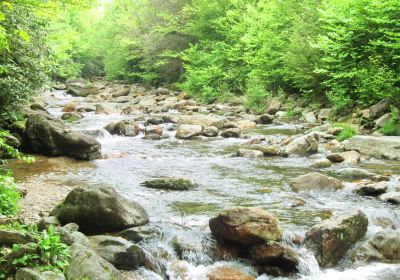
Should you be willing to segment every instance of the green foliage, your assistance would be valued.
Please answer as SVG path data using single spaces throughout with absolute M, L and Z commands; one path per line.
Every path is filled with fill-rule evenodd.
M 340 142 L 344 141 L 358 134 L 358 132 L 357 128 L 353 125 L 345 123 L 336 123 L 332 125 L 334 126 L 332 127 L 338 127 L 343 129 L 336 138 L 336 140 L 338 140 Z
M 18 202 L 21 198 L 20 194 L 16 187 L 13 177 L 8 172 L 4 174 L 0 174 L 0 215 L 8 216 L 15 215 L 18 210 Z
M 387 136 L 400 136 L 400 116 L 399 111 L 398 109 L 393 107 L 391 112 L 390 119 L 379 131 L 381 133 Z

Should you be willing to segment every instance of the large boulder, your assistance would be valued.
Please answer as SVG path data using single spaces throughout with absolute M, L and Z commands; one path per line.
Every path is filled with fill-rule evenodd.
M 356 210 L 350 212 L 335 216 L 311 227 L 306 233 L 305 238 L 305 244 L 313 251 L 318 262 L 323 267 L 327 267 L 334 266 L 347 252 L 354 244 L 365 236 L 368 225 L 368 218 L 361 210 Z
M 306 155 L 312 154 L 318 152 L 319 137 L 317 133 L 312 132 L 312 133 L 307 134 L 305 135 L 299 136 L 291 140 L 284 148 L 284 154 L 291 155 L 291 154 Z
M 67 279 L 78 279 L 101 280 L 123 280 L 121 273 L 110 263 L 101 257 L 94 251 L 82 245 L 78 244 L 75 244 L 70 247 L 71 261 L 66 273 Z
M 370 156 L 375 158 L 379 158 L 395 160 L 400 160 L 400 149 L 398 148 L 400 145 L 400 137 L 396 136 L 381 136 L 379 137 L 375 136 L 371 136 L 357 135 L 343 142 L 343 146 L 345 150 L 354 150 L 359 152 L 362 154 Z
M 183 115 L 180 120 L 181 124 L 198 125 L 205 127 L 213 126 L 219 128 L 217 129 L 222 129 L 224 125 L 225 120 L 223 117 L 212 115 L 207 115 L 197 114 L 195 115 Z
M 352 257 L 353 261 L 365 263 L 372 262 L 397 263 L 400 263 L 400 232 L 392 230 L 385 230 L 375 234 L 363 244 L 357 248 Z
M 34 152 L 54 156 L 64 155 L 87 160 L 93 160 L 101 157 L 101 144 L 89 135 L 71 130 L 64 122 L 51 116 L 44 114 L 37 114 L 29 117 L 27 121 L 26 130 L 27 141 Z
M 358 152 L 354 151 L 345 151 L 347 152 L 335 153 L 329 154 L 327 157 L 331 162 L 338 163 L 355 164 L 360 161 L 361 157 L 361 156 Z
M 292 189 L 297 192 L 328 189 L 326 190 L 334 190 L 342 188 L 342 183 L 338 179 L 316 172 L 311 172 L 297 177 L 291 180 L 289 183 Z
M 112 124 L 107 125 L 106 129 L 111 133 L 109 134 L 124 136 L 133 137 L 138 135 L 140 131 L 140 127 L 139 126 L 135 121 L 127 120 L 122 120 L 112 126 L 110 125 Z
M 388 188 L 387 186 L 387 182 L 385 181 L 380 181 L 382 182 L 372 183 L 374 182 L 364 183 L 359 184 L 355 190 L 354 191 L 355 193 L 366 196 L 378 196 L 386 192 Z
M 95 95 L 99 94 L 99 88 L 95 86 L 90 84 L 86 81 L 82 79 L 75 79 L 77 80 L 73 80 L 67 81 L 66 88 L 67 86 L 67 92 L 70 94 L 74 96 L 82 97 L 86 97 L 90 95 Z
M 183 124 L 178 127 L 175 137 L 179 139 L 191 139 L 202 134 L 203 128 L 201 125 L 191 125 Z
M 145 261 L 145 254 L 143 250 L 140 246 L 133 244 L 126 240 L 120 237 L 115 237 L 103 235 L 99 235 L 90 237 L 90 247 L 100 256 L 112 264 L 118 269 L 125 270 L 133 270 L 138 268 L 144 265 Z
M 278 218 L 263 209 L 251 207 L 235 207 L 233 208 L 225 209 L 216 217 L 210 219 L 209 226 L 213 235 L 218 238 L 223 240 L 230 241 L 244 245 L 256 244 L 256 243 L 270 240 L 275 241 L 279 241 L 282 237 L 282 231 L 280 227 Z
M 281 107 L 281 102 L 277 100 L 272 100 L 268 105 L 268 106 L 265 112 L 267 113 L 265 114 L 269 114 L 273 115 L 279 111 Z
M 112 187 L 103 185 L 91 185 L 93 186 L 78 187 L 71 191 L 67 196 L 64 202 L 60 204 L 52 211 L 52 215 L 56 216 L 62 224 L 75 223 L 79 225 L 81 231 L 85 233 L 100 233 L 117 231 L 136 226 L 145 225 L 148 221 L 148 215 L 143 207 L 136 202 L 130 201 L 118 194 Z
M 375 119 L 380 117 L 383 115 L 390 109 L 391 103 L 388 99 L 384 99 L 369 108 L 368 117 L 372 119 Z

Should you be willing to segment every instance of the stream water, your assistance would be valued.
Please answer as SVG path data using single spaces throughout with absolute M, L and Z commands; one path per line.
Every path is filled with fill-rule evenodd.
M 367 236 L 383 229 L 371 222 L 376 218 L 383 217 L 391 219 L 400 227 L 399 211 L 396 207 L 383 203 L 376 199 L 363 197 L 352 193 L 354 183 L 346 182 L 344 190 L 297 194 L 290 189 L 288 182 L 291 178 L 316 170 L 310 167 L 312 160 L 306 157 L 277 157 L 252 159 L 229 156 L 248 140 L 242 139 L 226 139 L 220 138 L 183 141 L 173 137 L 174 132 L 168 132 L 169 124 L 163 125 L 164 129 L 172 137 L 156 141 L 142 139 L 143 134 L 136 137 L 112 136 L 102 128 L 110 122 L 125 119 L 132 119 L 132 116 L 116 115 L 96 115 L 92 113 L 85 113 L 85 118 L 71 125 L 74 129 L 96 131 L 103 153 L 111 155 L 121 153 L 125 156 L 96 161 L 78 166 L 66 166 L 62 172 L 35 165 L 27 167 L 30 171 L 15 168 L 15 175 L 21 181 L 40 181 L 78 182 L 82 184 L 104 183 L 112 186 L 121 194 L 140 203 L 149 213 L 151 225 L 156 226 L 161 234 L 145 242 L 143 246 L 159 267 L 158 274 L 142 268 L 141 273 L 146 279 L 206 279 L 206 275 L 210 268 L 228 263 L 256 276 L 258 280 L 273 279 L 283 279 L 257 274 L 244 261 L 236 260 L 224 262 L 215 262 L 213 255 L 213 241 L 208 226 L 209 218 L 216 215 L 222 208 L 233 206 L 255 206 L 264 208 L 278 217 L 285 234 L 285 240 L 289 240 L 290 234 L 304 236 L 305 231 L 311 226 L 335 213 L 347 210 L 362 209 L 370 219 Z M 355 267 L 345 258 L 335 269 L 321 270 L 312 254 L 305 249 L 292 244 L 300 253 L 303 258 L 300 268 L 300 272 L 291 279 L 330 279 L 375 279 L 379 280 L 400 279 L 400 265 L 380 264 L 376 263 Z M 170 176 L 188 178 L 198 183 L 198 187 L 190 191 L 172 192 L 149 189 L 139 185 L 147 179 L 160 176 Z M 368 160 L 359 165 L 363 168 L 378 173 L 392 173 L 389 187 L 393 189 L 400 176 L 400 162 L 376 160 Z M 259 126 L 247 133 L 255 135 L 278 137 L 303 132 L 303 125 L 279 125 Z M 56 116 L 61 116 L 61 107 L 73 98 L 58 90 L 50 100 L 50 113 Z M 178 258 L 174 252 L 172 242 L 175 237 L 188 246 L 182 255 L 184 261 L 177 262 Z M 335 170 L 344 167 L 339 164 L 322 171 L 333 175 Z M 323 157 L 327 152 L 321 145 L 320 154 L 310 157 L 314 159 Z M 293 207 L 300 198 L 306 202 L 303 206 Z M 166 272 L 161 274 L 162 266 Z

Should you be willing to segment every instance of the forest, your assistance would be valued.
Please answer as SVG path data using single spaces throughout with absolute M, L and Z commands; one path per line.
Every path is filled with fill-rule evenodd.
M 379 280 L 397 279 L 400 267 L 400 0 L 0 0 L 0 279 L 33 280 L 252 280 L 285 279 L 318 280 L 322 279 Z

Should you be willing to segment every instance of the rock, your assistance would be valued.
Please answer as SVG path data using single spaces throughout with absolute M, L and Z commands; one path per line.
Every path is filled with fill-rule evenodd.
M 314 162 L 311 166 L 311 167 L 318 168 L 326 168 L 331 167 L 332 164 L 330 160 L 325 158 L 323 159 L 319 159 Z
M 281 106 L 281 102 L 280 102 L 277 100 L 272 100 L 268 105 L 267 110 L 266 108 L 266 113 L 269 114 L 273 115 L 277 113 L 280 110 Z
M 56 90 L 65 90 L 67 89 L 66 85 L 62 83 L 59 83 L 52 86 L 52 88 Z
M 37 114 L 28 118 L 26 132 L 27 139 L 30 146 L 34 152 L 46 154 L 52 156 L 64 155 L 87 160 L 93 160 L 101 157 L 101 147 L 100 143 L 90 136 L 86 134 L 72 131 L 63 122 L 48 115 L 42 114 Z
M 142 183 L 143 186 L 149 188 L 155 189 L 172 190 L 188 190 L 196 187 L 198 185 L 197 184 L 191 181 L 186 179 L 176 178 L 158 178 L 154 179 L 148 180 Z
M 279 225 L 279 221 L 275 216 L 260 208 L 248 207 L 235 207 L 223 210 L 217 217 L 210 219 L 209 224 L 212 234 L 216 237 L 223 240 L 235 242 L 244 245 L 250 245 L 269 240 L 278 241 L 282 239 L 282 231 Z
M 183 124 L 178 127 L 175 137 L 179 139 L 191 139 L 197 136 L 200 136 L 203 130 L 203 127 L 200 125 L 191 125 Z
M 129 241 L 137 243 L 149 238 L 155 234 L 156 233 L 155 229 L 152 228 L 148 226 L 140 226 L 136 227 L 133 227 L 125 230 L 118 233 L 117 236 L 121 237 Z
M 264 265 L 270 267 L 276 267 L 283 271 L 287 273 L 298 273 L 298 268 L 300 256 L 295 250 L 289 247 L 276 242 L 269 242 L 265 244 L 254 245 L 250 250 L 250 256 L 252 260 L 254 260 L 257 265 Z
M 340 143 L 340 142 L 335 139 L 330 141 L 326 144 L 326 147 L 329 149 L 339 148 L 341 144 Z
M 140 246 L 133 244 L 124 239 L 120 237 L 115 237 L 103 235 L 96 236 L 90 236 L 90 247 L 100 256 L 109 262 L 113 265 L 118 269 L 125 270 L 133 270 L 145 265 L 145 254 L 143 250 Z
M 400 192 L 398 192 L 392 191 L 394 192 L 390 192 L 383 194 L 379 197 L 382 201 L 398 205 L 400 205 Z
M 43 271 L 43 272 L 38 269 L 26 268 L 22 268 L 17 271 L 17 272 L 15 276 L 15 280 L 65 280 L 65 276 L 60 272 L 50 271 Z
M 48 112 L 46 108 L 45 108 L 43 104 L 38 103 L 34 103 L 30 105 L 30 109 L 34 110 L 35 111 L 42 111 L 44 113 L 48 114 Z
M 381 128 L 385 126 L 390 120 L 391 117 L 389 113 L 386 113 L 375 121 L 375 127 L 377 128 Z
M 46 229 L 51 225 L 55 227 L 59 226 L 61 225 L 57 217 L 53 216 L 48 216 L 50 217 L 42 217 L 37 224 L 39 230 L 41 231 Z
M 331 190 L 336 190 L 342 188 L 342 183 L 338 179 L 331 177 L 325 175 L 317 172 L 313 172 L 303 175 L 299 176 L 291 180 L 289 183 L 292 189 L 296 192 L 308 191 L 317 190 L 324 190 L 322 189 Z
M 387 112 L 390 108 L 391 103 L 390 102 L 388 99 L 384 99 L 369 108 L 369 112 L 368 117 L 372 119 L 374 119 L 378 118 Z
M 112 96 L 114 97 L 118 97 L 125 96 L 129 95 L 129 94 L 131 90 L 132 89 L 128 86 L 123 87 L 125 88 L 120 89 L 114 93 L 113 94 Z
M 335 136 L 339 135 L 343 130 L 343 128 L 341 127 L 332 127 L 328 129 L 327 133 Z
M 328 159 L 332 162 L 337 163 L 341 163 L 341 162 L 349 164 L 355 164 L 360 161 L 361 157 L 361 156 L 358 152 L 354 151 L 345 151 L 347 152 L 338 153 L 334 153 L 327 156 Z
M 72 190 L 67 196 L 64 202 L 60 204 L 52 211 L 52 215 L 56 216 L 62 224 L 73 223 L 78 224 L 82 232 L 87 233 L 100 233 L 118 231 L 132 227 L 144 225 L 148 222 L 148 214 L 140 205 L 121 196 L 111 187 L 102 185 L 90 185 L 92 186 L 78 187 Z
M 227 129 L 232 128 L 237 128 L 237 123 L 236 123 L 232 121 L 227 121 L 229 122 L 225 122 L 223 128 Z
M 324 221 L 310 228 L 305 235 L 305 244 L 313 251 L 318 262 L 323 267 L 327 267 L 334 266 L 347 252 L 353 245 L 365 236 L 368 225 L 368 218 L 361 210 L 356 210 L 350 212 L 338 215 Z
M 241 135 L 241 130 L 238 128 L 231 128 L 226 130 L 221 133 L 221 136 L 225 138 L 239 138 Z
M 355 193 L 366 196 L 378 196 L 386 192 L 387 190 L 387 182 L 383 181 L 382 182 L 374 183 L 370 183 L 362 184 L 358 185 L 356 189 L 354 191 Z
M 55 232 L 60 235 L 61 238 L 60 241 L 68 245 L 72 245 L 76 243 L 86 246 L 89 246 L 89 239 L 82 233 L 78 231 L 79 227 L 78 225 L 74 223 L 69 223 L 71 224 L 68 224 L 63 227 L 57 227 L 55 228 Z
M 356 168 L 344 168 L 339 170 L 338 169 L 337 173 L 340 177 L 350 179 L 356 179 L 354 180 L 361 179 L 371 179 L 375 181 L 387 181 L 391 178 L 385 177 L 387 176 L 378 175 L 362 169 Z
M 263 152 L 258 150 L 244 149 L 239 149 L 237 153 L 236 152 L 236 156 L 240 157 L 253 158 L 263 157 L 264 155 L 264 153 Z
M 236 268 L 231 267 L 227 267 L 223 266 L 225 267 L 219 267 L 215 268 L 208 273 L 207 275 L 209 280 L 256 280 L 253 276 L 246 274 L 240 270 Z
M 76 111 L 81 113 L 90 112 L 94 112 L 96 111 L 96 107 L 94 106 L 88 105 L 84 105 L 86 106 L 82 106 L 76 109 Z
M 305 155 L 312 154 L 318 152 L 318 148 L 319 140 L 318 134 L 314 133 L 310 133 L 306 135 L 299 136 L 293 139 L 286 145 L 284 149 L 284 153 L 288 155 L 294 154 Z
M 256 123 L 259 124 L 271 124 L 273 122 L 274 118 L 274 116 L 272 115 L 266 114 L 262 114 L 264 115 L 260 115 L 256 120 Z
M 317 119 L 314 113 L 312 112 L 305 112 L 307 113 L 303 113 L 303 117 L 306 122 L 309 123 L 313 124 L 317 122 Z
M 359 152 L 362 154 L 377 158 L 380 158 L 394 160 L 400 160 L 400 149 L 397 147 L 400 147 L 400 137 L 396 136 L 382 136 L 384 137 L 371 136 L 357 135 L 347 140 L 342 143 L 345 150 L 354 150 Z
M 77 112 L 66 112 L 68 113 L 64 113 L 61 118 L 62 119 L 69 122 L 73 122 L 83 118 L 83 115 L 81 113 Z
M 76 101 L 71 101 L 73 102 L 69 102 L 67 105 L 66 104 L 62 110 L 62 112 L 72 112 L 76 111 L 77 107 L 79 103 Z
M 19 246 L 13 250 L 9 250 L 7 253 L 7 250 L 3 250 L 2 253 L 0 267 L 1 274 L 5 274 L 3 275 L 8 276 L 15 274 L 17 268 L 14 263 L 16 259 L 20 259 L 27 255 L 35 255 L 40 254 L 40 249 L 38 244 L 36 243 L 27 243 L 20 246 Z
M 157 125 L 150 125 L 145 128 L 145 138 L 148 139 L 152 139 L 156 140 L 161 139 L 161 138 L 163 134 L 163 130 L 161 126 Z
M 357 248 L 352 257 L 353 261 L 358 262 L 364 263 L 377 262 L 392 263 L 396 263 L 396 264 L 400 262 L 400 232 L 392 230 L 385 230 L 375 234 L 359 247 Z
M 111 133 L 109 134 L 124 136 L 133 137 L 138 135 L 140 131 L 140 128 L 138 124 L 134 121 L 127 120 L 123 120 L 121 121 L 120 121 L 114 125 L 111 123 L 107 125 L 105 129 L 109 131 Z
M 9 145 L 15 148 L 19 148 L 22 144 L 20 140 L 18 138 L 11 134 L 4 134 L 6 135 L 2 135 L 2 137 L 7 145 Z M 17 134 L 14 135 L 18 136 Z
M 78 79 L 71 81 L 67 81 L 66 88 L 67 86 L 67 92 L 72 95 L 75 96 L 82 97 L 86 97 L 90 95 L 95 95 L 99 94 L 99 88 L 95 86 L 90 84 L 86 81 L 82 79 Z
M 102 114 L 109 115 L 118 114 L 118 110 L 113 106 L 108 104 L 97 104 L 95 113 L 98 114 Z
M 377 217 L 373 219 L 373 224 L 377 226 L 379 226 L 385 229 L 391 229 L 396 230 L 397 228 L 397 227 L 391 219 L 386 217 Z
M 196 114 L 194 115 L 183 115 L 180 120 L 181 124 L 196 125 L 205 126 L 203 127 L 213 126 L 219 128 L 217 129 L 222 129 L 224 125 L 225 119 L 219 116 L 207 115 Z
M 318 118 L 323 121 L 330 119 L 332 116 L 332 114 L 334 110 L 331 108 L 327 108 L 325 109 L 321 109 L 318 115 Z
M 0 246 L 10 246 L 14 244 L 26 244 L 32 242 L 38 242 L 38 238 L 31 234 L 27 232 L 10 229 L 0 229 Z
M 240 120 L 236 122 L 236 124 L 237 128 L 242 129 L 251 129 L 256 127 L 257 125 L 254 121 L 246 120 Z
M 213 126 L 208 126 L 210 127 L 205 127 L 202 133 L 203 136 L 208 137 L 217 137 L 219 133 L 219 129 L 217 127 Z
M 66 273 L 67 279 L 81 279 L 86 278 L 90 280 L 123 280 L 121 273 L 110 263 L 98 255 L 92 250 L 82 245 L 78 244 L 75 244 L 70 247 L 71 261 Z
M 279 149 L 275 147 L 271 146 L 260 146 L 262 147 L 257 147 L 258 150 L 262 152 L 263 152 L 264 156 L 275 156 L 279 155 Z

